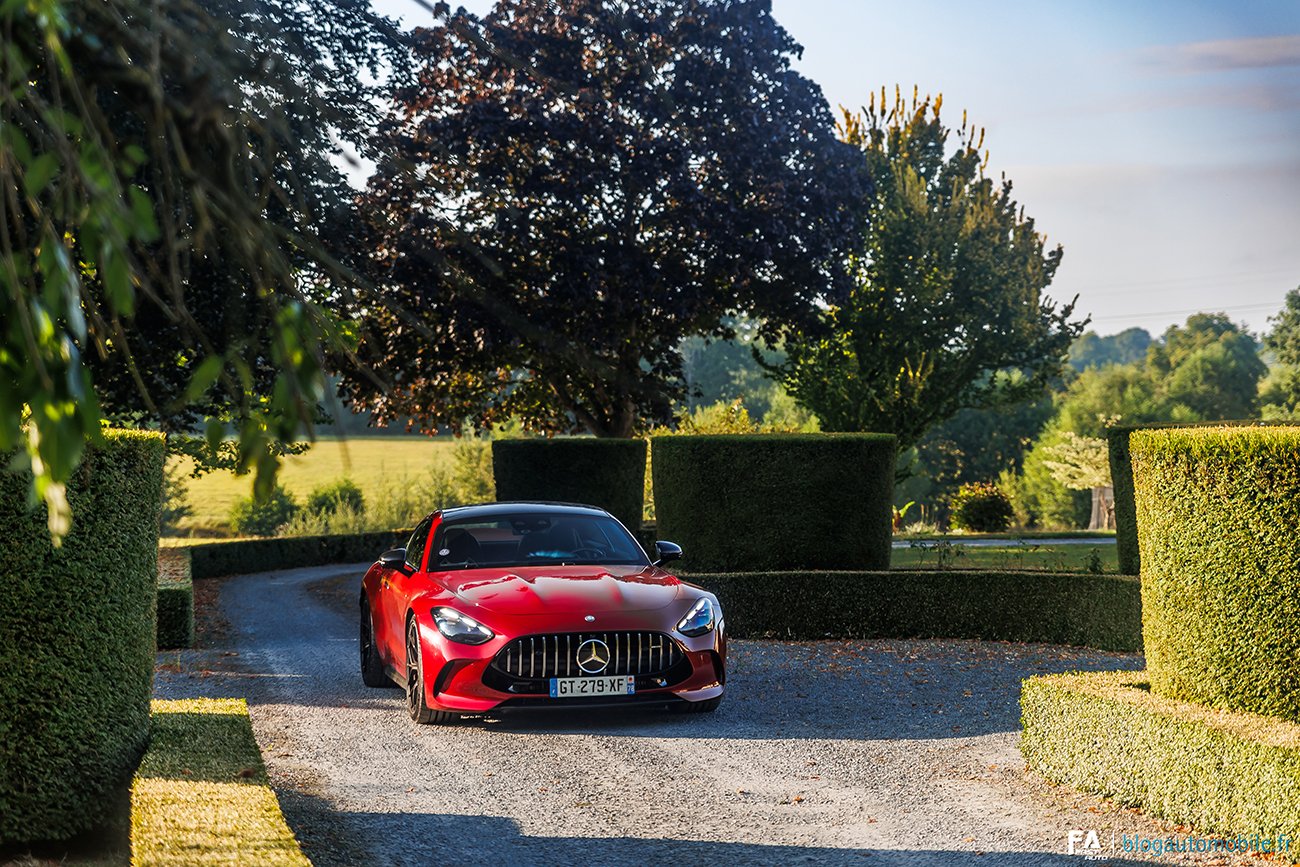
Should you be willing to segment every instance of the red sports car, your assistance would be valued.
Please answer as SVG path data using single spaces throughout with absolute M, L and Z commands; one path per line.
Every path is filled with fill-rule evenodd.
M 419 723 L 448 722 L 461 715 L 532 706 L 660 704 L 687 711 L 708 712 L 718 708 L 724 690 L 726 651 L 723 617 L 717 598 L 660 568 L 682 555 L 679 546 L 658 541 L 654 563 L 623 525 L 603 509 L 579 505 L 507 502 L 449 509 L 428 515 L 418 526 L 405 547 L 388 551 L 365 573 L 360 598 L 360 661 L 363 683 L 373 687 L 397 685 L 405 688 L 410 716 Z

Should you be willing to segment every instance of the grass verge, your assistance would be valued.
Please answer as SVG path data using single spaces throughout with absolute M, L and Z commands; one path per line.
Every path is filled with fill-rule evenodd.
M 1233 839 L 1256 836 L 1266 841 L 1290 840 L 1290 861 L 1300 860 L 1300 725 L 1254 714 L 1216 710 L 1151 694 L 1144 672 L 1123 671 L 1039 676 L 1025 680 L 1021 698 L 1023 731 L 1020 747 L 1028 766 L 1049 780 L 1109 798 L 1172 822 L 1189 824 L 1202 833 Z
M 310 866 L 285 820 L 269 781 L 252 731 L 244 699 L 154 700 L 151 744 L 133 780 L 131 799 L 131 844 L 133 865 L 214 865 L 249 864 Z

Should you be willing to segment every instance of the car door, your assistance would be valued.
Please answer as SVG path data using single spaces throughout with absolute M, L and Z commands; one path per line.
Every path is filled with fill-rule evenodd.
M 385 568 L 381 576 L 379 597 L 381 610 L 376 615 L 376 641 L 384 647 L 384 657 L 392 666 L 400 671 L 405 663 L 405 616 L 409 587 L 409 576 L 407 571 L 394 568 Z M 432 515 L 427 517 L 416 527 L 406 545 L 406 569 L 411 572 L 418 571 L 434 519 Z

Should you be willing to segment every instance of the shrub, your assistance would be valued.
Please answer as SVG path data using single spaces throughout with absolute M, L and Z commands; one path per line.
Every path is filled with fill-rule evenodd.
M 1300 593 L 1300 428 L 1200 427 L 1134 431 L 1129 438 L 1142 573 L 1145 647 L 1152 690 L 1164 696 L 1215 706 L 1300 720 Z
M 295 499 L 281 485 L 276 485 L 272 491 L 263 499 L 251 497 L 240 500 L 233 508 L 231 514 L 231 526 L 238 535 L 273 536 L 281 526 L 289 522 L 299 512 L 299 507 Z
M 496 497 L 501 501 L 544 500 L 587 504 L 606 509 L 635 533 L 642 520 L 642 504 L 646 458 L 646 441 L 639 439 L 583 438 L 528 439 L 496 440 L 491 443 Z
M 157 643 L 158 649 L 180 649 L 192 646 L 194 635 L 194 609 L 189 550 L 179 547 L 167 547 L 158 550 Z
M 873 572 L 790 572 L 685 574 L 680 577 L 714 592 L 721 603 L 729 636 L 740 638 L 778 637 L 793 639 L 847 638 L 955 638 L 1056 643 L 1122 651 L 1141 650 L 1140 587 L 1135 579 L 1125 576 L 981 570 L 939 571 L 912 570 Z
M 240 540 L 200 544 L 189 547 L 192 575 L 195 580 L 237 574 L 245 574 L 339 563 L 372 563 L 385 550 L 405 544 L 411 530 L 391 530 L 351 535 L 333 535 Z
M 1255 420 L 1193 423 L 1158 423 L 1129 426 L 1115 426 L 1107 429 L 1108 451 L 1114 496 L 1114 514 L 1116 526 L 1116 539 L 1120 573 L 1136 575 L 1141 573 L 1136 510 L 1134 499 L 1133 474 L 1129 448 L 1129 435 L 1138 430 L 1157 430 L 1175 427 L 1208 427 L 1267 426 L 1274 423 Z
M 1194 825 L 1198 832 L 1233 839 L 1257 835 L 1263 839 L 1291 838 L 1290 860 L 1295 857 L 1295 841 L 1300 839 L 1300 726 L 1251 714 L 1216 711 L 1159 697 L 1148 690 L 1142 672 L 1099 672 L 1034 677 L 1024 682 L 1021 699 L 1023 731 L 1020 747 L 1028 767 L 1050 780 L 1110 798 L 1175 823 Z
M 887 569 L 891 543 L 895 438 L 879 434 L 762 434 L 732 435 L 664 436 L 652 438 L 656 514 L 660 537 L 682 544 L 690 571 L 766 571 L 782 569 Z
M 950 523 L 955 528 L 978 532 L 1004 532 L 1010 525 L 1015 513 L 1009 498 L 996 485 L 989 483 L 969 483 L 961 486 L 950 503 Z
M 210 865 L 249 864 L 309 867 L 269 783 L 243 699 L 194 699 L 153 702 L 153 738 L 131 786 L 131 860 L 133 865 Z
M 337 512 L 342 506 L 356 512 L 363 512 L 365 508 L 365 500 L 361 489 L 348 478 L 314 488 L 308 496 L 305 509 L 309 513 L 319 515 L 331 515 Z
M 160 516 L 160 536 L 175 536 L 180 534 L 179 524 L 183 519 L 193 516 L 193 509 L 188 500 L 188 488 L 182 467 L 177 464 L 168 464 L 165 469 L 162 497 L 162 506 Z
M 105 431 L 103 444 L 91 447 L 66 487 L 74 523 L 59 549 L 52 547 L 44 507 L 29 508 L 30 474 L 0 471 L 0 522 L 5 534 L 0 550 L 0 712 L 0 844 L 68 838 L 99 824 L 113 800 L 109 793 L 126 782 L 148 739 L 149 705 L 154 665 L 158 535 L 164 452 L 162 435 L 136 431 Z

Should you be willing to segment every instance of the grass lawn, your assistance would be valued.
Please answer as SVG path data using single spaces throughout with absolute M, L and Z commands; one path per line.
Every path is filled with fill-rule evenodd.
M 916 547 L 896 548 L 892 551 L 891 568 L 899 569 L 912 568 L 995 569 L 1020 569 L 1074 572 L 1089 571 L 1089 564 L 1095 553 L 1104 572 L 1114 573 L 1118 571 L 1117 550 L 1116 545 L 1103 542 L 1097 545 L 1079 544 L 1051 546 L 1030 543 L 1010 544 L 1006 546 L 966 546 L 955 544 L 934 548 L 935 542 L 926 541 L 927 548 Z
M 281 484 L 301 502 L 315 487 L 348 477 L 360 487 L 367 498 L 404 479 L 414 479 L 449 461 L 454 441 L 452 437 L 389 437 L 322 438 L 305 454 L 285 458 L 280 475 Z M 198 479 L 186 478 L 189 504 L 195 513 L 181 522 L 181 530 L 226 530 L 230 511 L 236 501 L 251 494 L 253 476 L 213 472 Z M 188 458 L 174 458 L 187 469 L 191 466 Z

